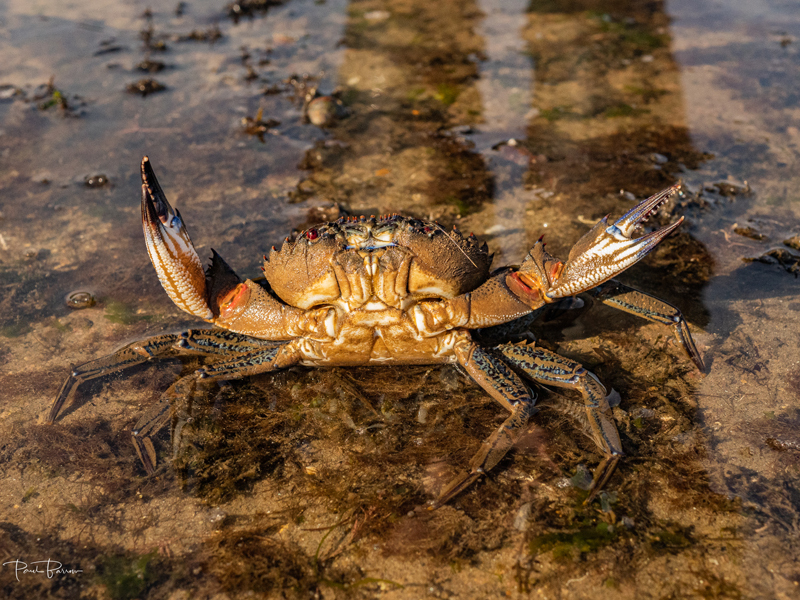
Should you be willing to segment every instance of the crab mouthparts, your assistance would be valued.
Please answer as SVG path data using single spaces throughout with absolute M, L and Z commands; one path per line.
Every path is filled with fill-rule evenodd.
M 345 246 L 345 250 L 364 250 L 371 251 L 383 248 L 397 246 L 397 243 L 393 242 L 385 242 L 377 240 L 371 238 L 360 244 L 349 244 Z

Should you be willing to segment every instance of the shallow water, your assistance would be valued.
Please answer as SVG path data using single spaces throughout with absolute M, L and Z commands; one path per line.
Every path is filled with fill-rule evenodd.
M 0 287 L 0 551 L 3 561 L 60 561 L 70 574 L 15 573 L 11 563 L 0 570 L 3 597 L 172 598 L 296 597 L 791 598 L 800 596 L 800 298 L 800 198 L 797 193 L 800 78 L 800 11 L 790 2 L 460 1 L 455 2 L 295 0 L 234 20 L 222 2 L 185 2 L 165 10 L 99 0 L 88 3 L 8 2 L 0 11 Z M 451 367 L 299 370 L 206 388 L 177 408 L 192 417 L 174 448 L 167 433 L 159 439 L 160 469 L 147 478 L 129 441 L 131 427 L 179 374 L 197 366 L 170 360 L 87 384 L 54 426 L 43 420 L 70 368 L 136 339 L 199 324 L 173 306 L 157 281 L 140 236 L 138 163 L 147 154 L 167 195 L 185 219 L 202 258 L 214 247 L 241 275 L 256 277 L 263 253 L 295 229 L 343 214 L 406 213 L 479 234 L 495 254 L 495 266 L 518 262 L 541 234 L 562 258 L 593 222 L 681 179 L 685 192 L 656 215 L 661 225 L 685 215 L 684 226 L 620 279 L 681 307 L 708 368 L 701 376 L 666 330 L 596 304 L 533 326 L 541 344 L 582 363 L 622 397 L 615 414 L 626 455 L 598 501 L 584 508 L 581 485 L 601 457 L 568 414 L 568 396 L 541 391 L 541 411 L 513 452 L 484 479 L 443 508 L 422 517 L 407 513 L 431 498 L 497 425 L 502 413 L 470 379 Z M 316 85 L 321 94 L 336 93 L 348 113 L 322 129 L 304 119 L 303 96 Z M 150 78 L 165 88 L 143 96 L 126 90 L 133 85 Z

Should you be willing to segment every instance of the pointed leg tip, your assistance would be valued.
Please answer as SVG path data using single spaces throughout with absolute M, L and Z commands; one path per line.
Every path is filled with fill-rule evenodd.
M 595 486 L 589 490 L 589 494 L 585 500 L 580 504 L 584 507 L 587 507 L 591 505 L 597 497 L 602 490 L 602 486 Z
M 702 358 L 698 356 L 691 356 L 692 360 L 700 372 L 702 376 L 706 376 L 707 372 L 706 367 Z
M 679 341 L 682 343 L 685 353 L 690 359 L 699 371 L 702 376 L 707 375 L 706 366 L 702 357 L 696 347 L 687 326 L 685 334 L 682 332 L 678 332 L 684 335 L 679 335 Z
M 132 439 L 134 447 L 140 460 L 140 463 L 144 469 L 148 477 L 155 473 L 155 450 L 149 438 L 141 437 L 136 434 L 132 434 Z

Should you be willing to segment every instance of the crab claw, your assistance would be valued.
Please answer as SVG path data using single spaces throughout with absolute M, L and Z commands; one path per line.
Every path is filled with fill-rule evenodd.
M 534 245 L 519 270 L 511 275 L 513 281 L 508 282 L 515 294 L 523 300 L 529 299 L 531 303 L 541 305 L 542 301 L 547 302 L 584 292 L 597 286 L 620 273 L 640 260 L 683 222 L 683 217 L 674 223 L 636 239 L 630 237 L 636 225 L 641 223 L 679 188 L 679 183 L 644 200 L 612 224 L 608 225 L 608 215 L 602 219 L 574 245 L 565 264 L 547 253 L 541 240 Z
M 169 204 L 156 178 L 147 156 L 141 162 L 142 190 L 142 222 L 148 254 L 164 289 L 176 305 L 183 310 L 193 315 L 211 321 L 214 316 L 207 302 L 206 281 L 201 262 L 195 250 L 179 212 Z

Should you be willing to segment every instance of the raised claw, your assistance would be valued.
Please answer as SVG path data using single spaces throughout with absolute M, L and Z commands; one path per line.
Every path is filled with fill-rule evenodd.
M 191 314 L 209 321 L 213 320 L 214 316 L 207 302 L 206 280 L 202 265 L 179 213 L 168 202 L 156 178 L 147 156 L 141 162 L 142 190 L 142 224 L 148 253 L 162 285 L 169 296 L 178 307 Z
M 538 304 L 577 294 L 598 286 L 639 261 L 663 239 L 683 222 L 683 217 L 674 223 L 636 239 L 630 237 L 636 225 L 641 223 L 679 188 L 679 183 L 644 200 L 612 224 L 608 225 L 608 216 L 603 218 L 572 247 L 566 264 L 547 253 L 541 240 L 536 243 L 517 272 L 512 275 L 513 281 L 508 282 L 513 291 L 524 301 L 529 298 L 532 303 Z
M 212 250 L 212 261 L 207 271 L 204 271 L 179 212 L 169 204 L 156 178 L 148 158 L 144 157 L 141 164 L 142 186 L 142 223 L 148 252 L 161 284 L 174 303 L 184 311 L 230 331 L 257 338 L 278 341 L 302 337 L 320 341 L 330 341 L 336 333 L 335 309 L 304 310 L 284 304 L 263 287 L 250 280 L 242 281 L 217 253 Z

